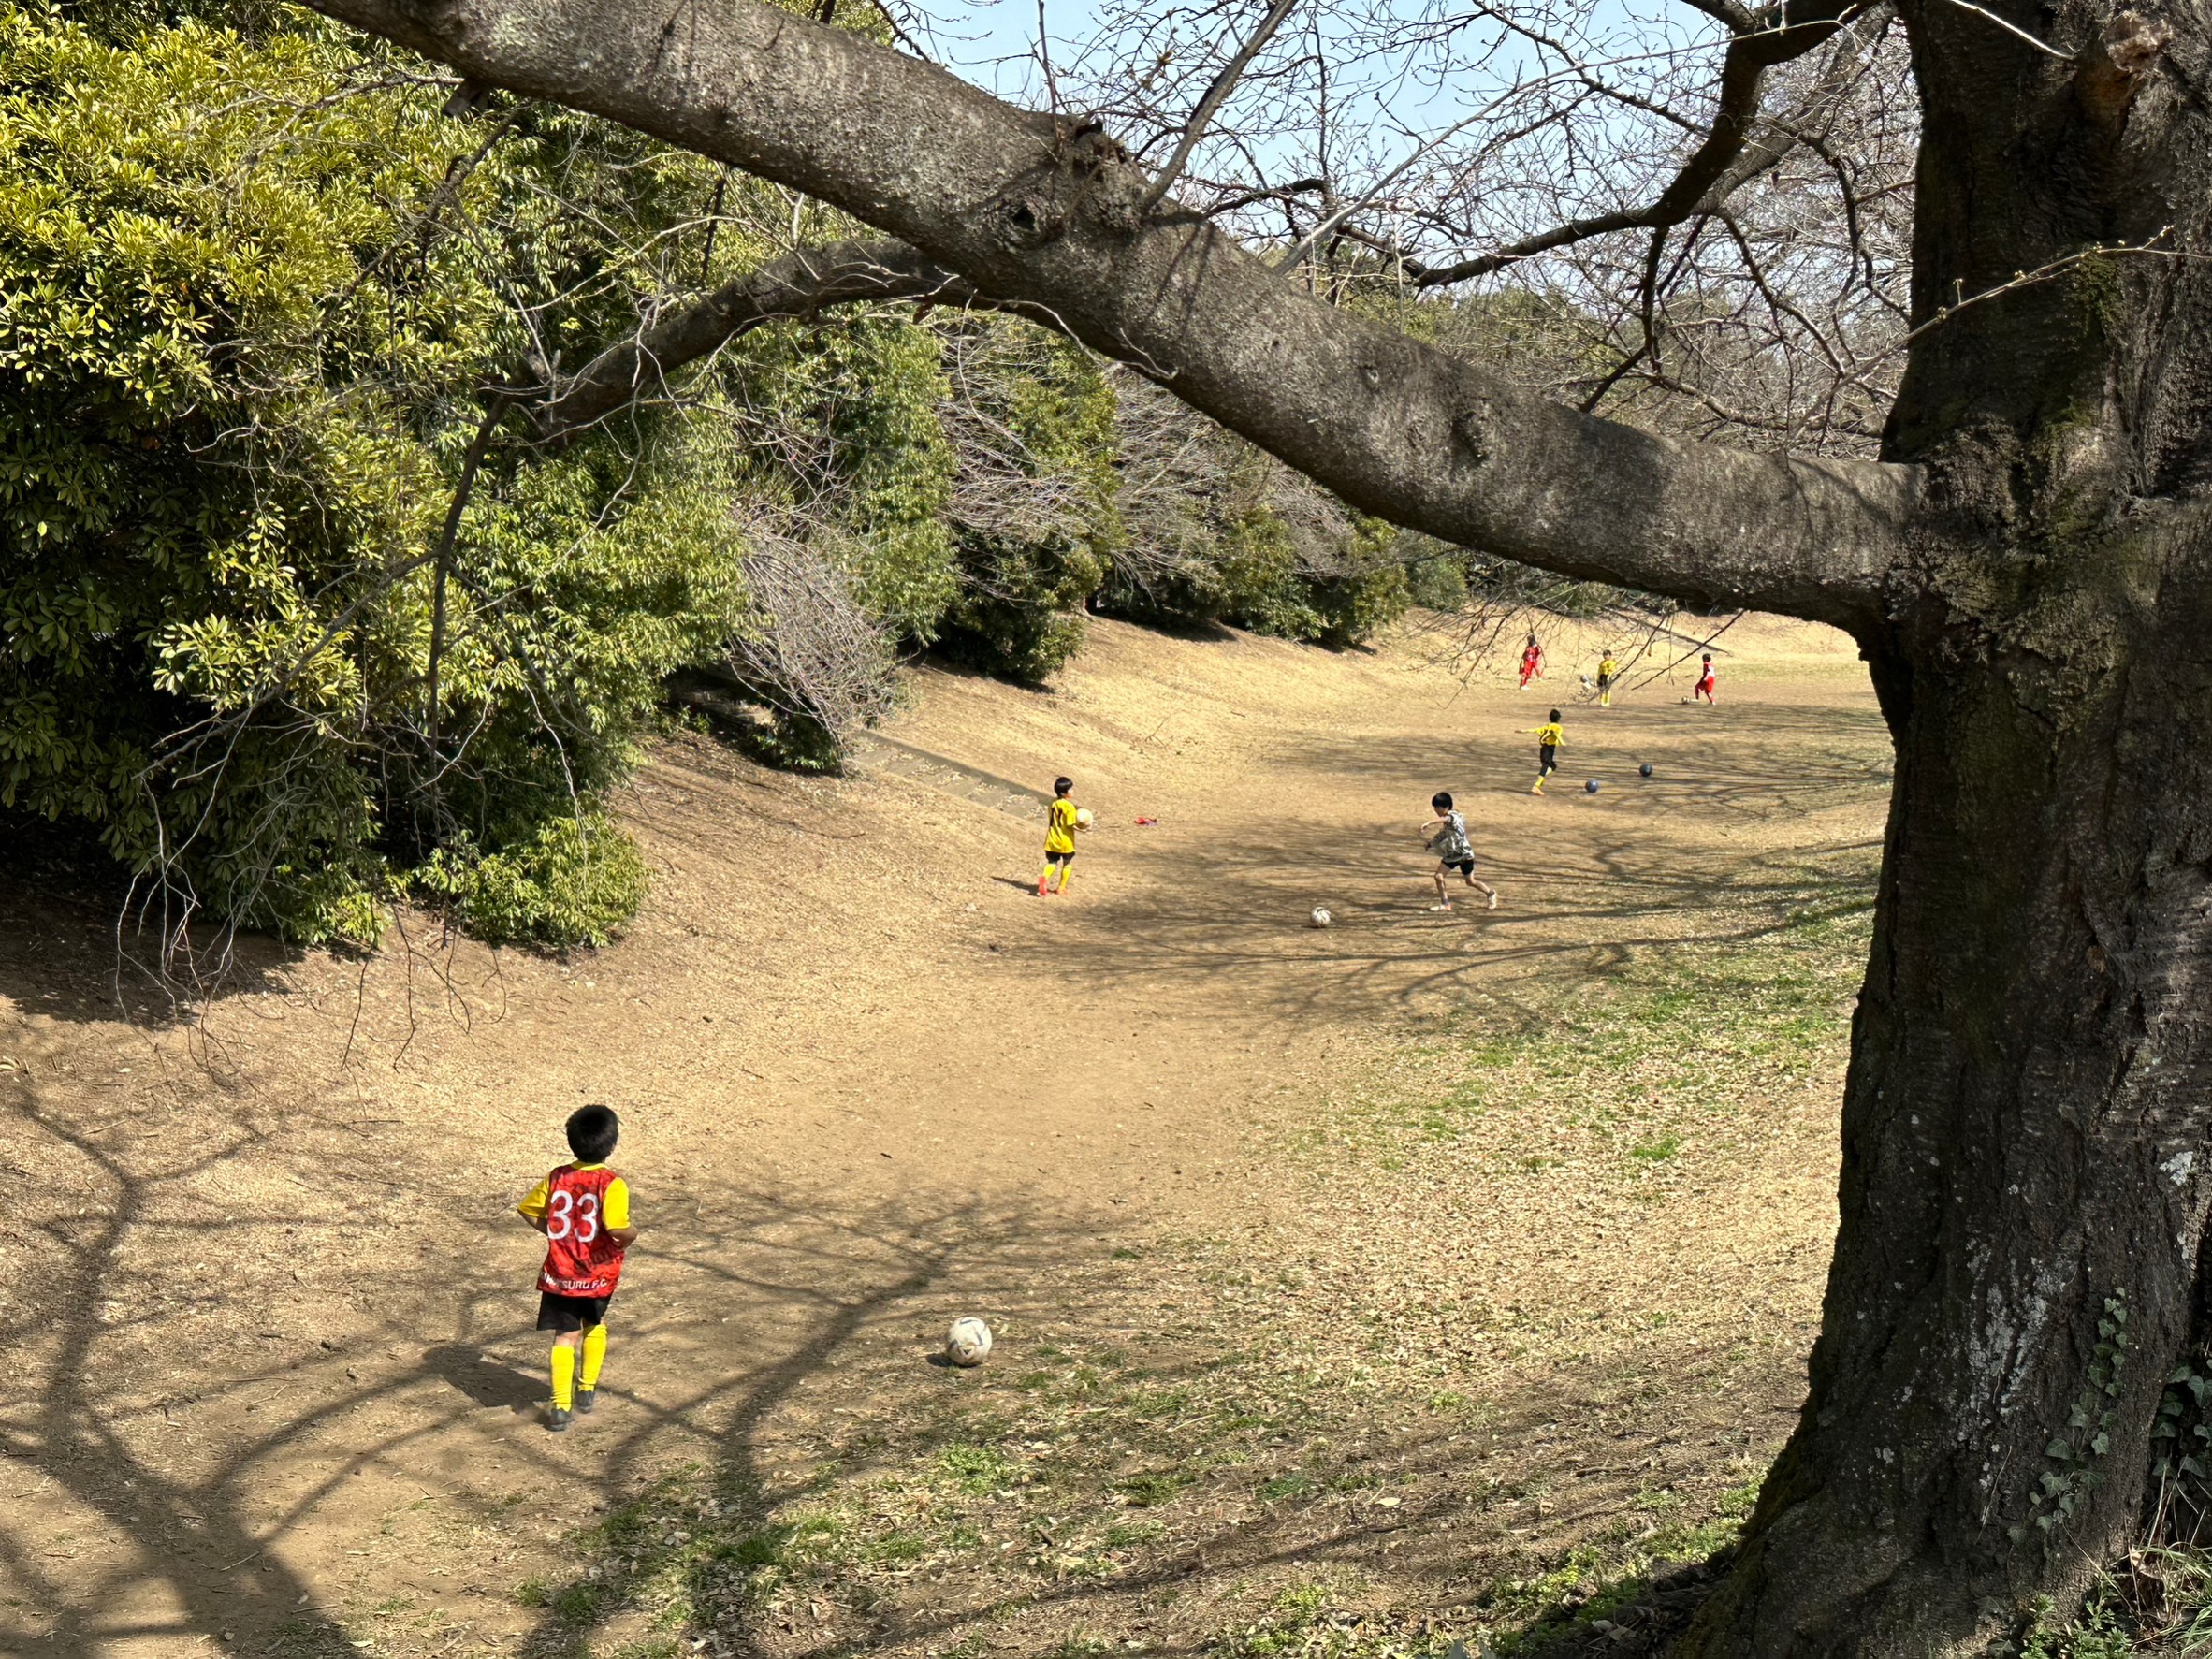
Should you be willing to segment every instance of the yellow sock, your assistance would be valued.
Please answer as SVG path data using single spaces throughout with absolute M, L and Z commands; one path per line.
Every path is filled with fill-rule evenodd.
M 587 1331 L 582 1338 L 581 1356 L 581 1387 L 588 1391 L 596 1389 L 604 1359 L 606 1346 L 606 1331 L 604 1325 L 595 1325 Z
M 1071 875 L 1071 866 L 1064 864 L 1059 866 L 1057 881 L 1055 891 L 1061 893 L 1066 893 Z
M 551 1355 L 551 1379 L 553 1406 L 565 1411 L 574 1407 L 574 1380 L 577 1355 L 575 1347 L 562 1345 L 554 1346 Z

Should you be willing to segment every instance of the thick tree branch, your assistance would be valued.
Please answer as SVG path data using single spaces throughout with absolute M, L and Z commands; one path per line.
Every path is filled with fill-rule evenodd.
M 1902 560 L 1918 473 L 1886 464 L 1797 460 L 1671 440 L 1576 414 L 1483 370 L 1306 296 L 1215 226 L 1181 211 L 1139 214 L 1147 181 L 1102 134 L 1014 109 L 944 71 L 751 0 L 670 8 L 646 0 L 314 0 L 319 9 L 449 64 L 471 78 L 602 115 L 821 199 L 914 247 L 987 297 L 1017 302 L 1155 378 L 1199 409 L 1366 511 L 1463 545 L 1583 579 L 1604 580 L 1691 599 L 1775 609 L 1870 632 L 1879 624 L 1884 580 Z
M 768 321 L 808 318 L 836 306 L 905 299 L 931 299 L 957 305 L 975 303 L 976 296 L 965 282 L 900 243 L 846 241 L 821 248 L 802 249 L 724 285 L 695 304 L 659 322 L 637 338 L 604 351 L 573 378 L 558 382 L 552 394 L 531 413 L 542 437 L 562 438 L 604 418 L 641 394 L 660 390 L 668 374 L 713 352 L 727 342 Z

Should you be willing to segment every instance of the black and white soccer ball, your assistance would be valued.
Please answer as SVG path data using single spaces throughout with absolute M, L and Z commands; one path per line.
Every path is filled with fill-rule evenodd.
M 969 1368 L 982 1364 L 991 1354 L 994 1335 L 985 1321 L 976 1317 L 964 1317 L 954 1320 L 950 1328 L 944 1351 L 946 1358 L 955 1366 Z
M 1310 923 L 1314 927 L 1320 928 L 1330 926 L 1333 920 L 1332 914 L 1326 907 L 1314 907 L 1310 914 Z

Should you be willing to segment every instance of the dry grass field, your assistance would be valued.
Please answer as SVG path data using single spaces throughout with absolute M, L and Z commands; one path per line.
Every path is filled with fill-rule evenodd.
M 471 945 L 412 915 L 368 958 L 249 946 L 188 1021 L 122 962 L 113 907 L 64 870 L 0 876 L 0 1308 L 13 1335 L 0 1427 L 0 1651 L 29 1655 L 541 1655 L 1431 1654 L 1458 1637 L 1527 1651 L 1570 1617 L 1588 1624 L 1655 1566 L 1724 1544 L 1797 1408 L 1832 1232 L 1836 1106 L 1887 793 L 1888 741 L 1849 642 L 1817 628 L 1751 618 L 1720 638 L 1720 706 L 1687 706 L 1684 668 L 1601 708 L 1566 700 L 1565 776 L 1535 798 L 1531 727 L 1607 641 L 1561 633 L 1545 684 L 1520 694 L 1501 667 L 1461 681 L 1419 634 L 1346 656 L 1243 636 L 1181 640 L 1107 622 L 1051 695 L 929 668 L 843 779 L 766 773 L 699 733 L 660 742 L 623 805 L 656 875 L 647 911 L 618 946 L 566 960 Z M 561 1439 L 540 1427 L 545 1352 L 531 1326 L 538 1242 L 510 1206 L 562 1152 L 560 1119 L 589 1099 L 618 1107 L 642 1232 L 614 1311 L 604 1406 Z M 1417 829 L 1437 787 L 1458 794 L 1501 907 L 1434 913 Z M 1063 771 L 1098 815 L 1067 897 L 1034 896 L 1041 793 Z M 990 1319 L 998 1351 L 972 1373 L 932 1361 L 958 1313 Z

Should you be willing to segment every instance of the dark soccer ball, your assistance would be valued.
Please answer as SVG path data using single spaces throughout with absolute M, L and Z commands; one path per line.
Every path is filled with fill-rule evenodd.
M 1644 763 L 1639 767 L 1640 776 L 1647 779 L 1652 777 L 1654 768 L 1651 763 Z
M 1586 793 L 1594 794 L 1598 793 L 1600 786 L 1598 780 L 1590 779 L 1585 784 Z

